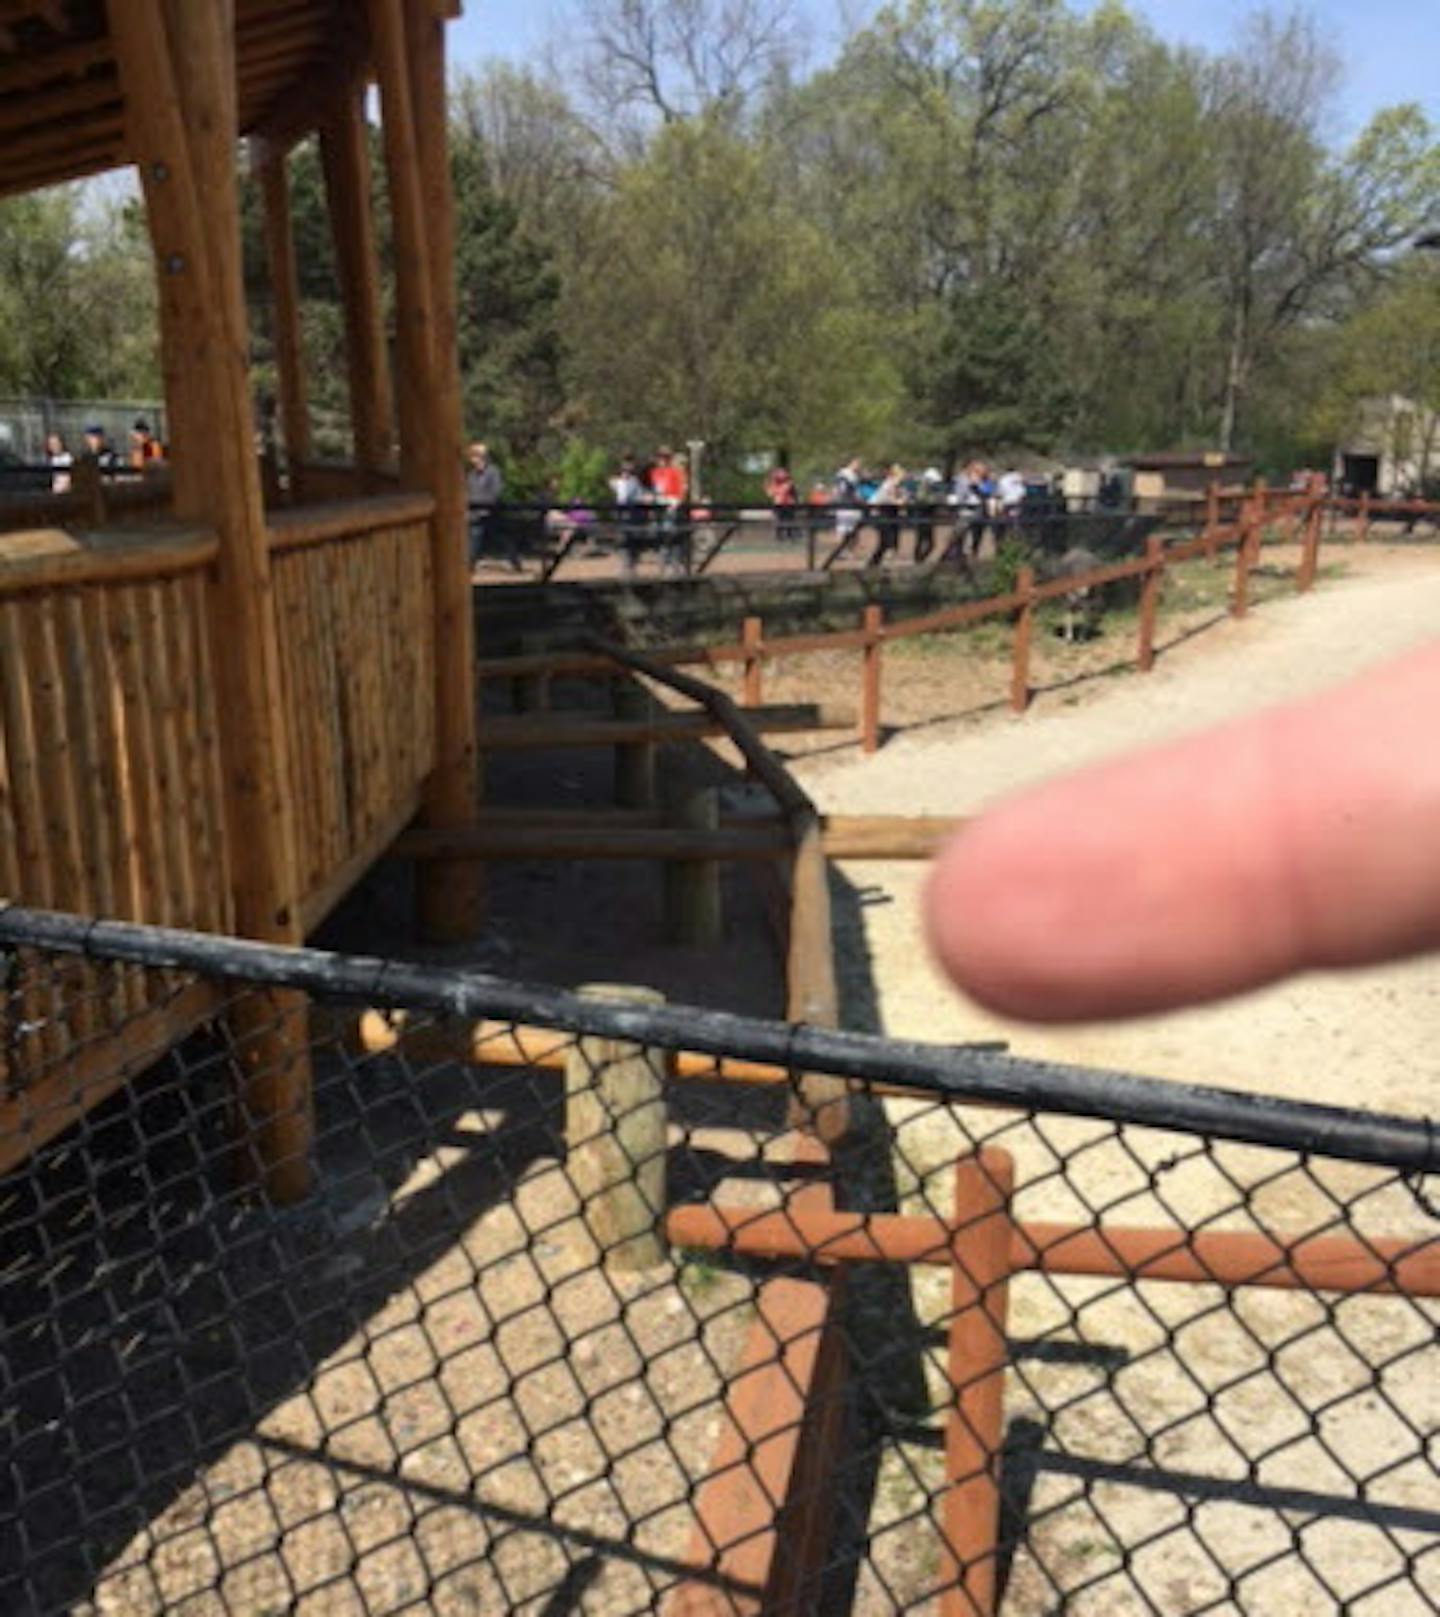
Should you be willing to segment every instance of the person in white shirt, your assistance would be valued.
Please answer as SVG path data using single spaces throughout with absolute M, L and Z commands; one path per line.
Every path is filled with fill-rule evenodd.
M 1024 503 L 1026 492 L 1025 480 L 1021 474 L 1012 467 L 1006 470 L 999 479 L 997 492 L 1002 513 L 1009 519 L 1017 518 Z
M 63 437 L 57 433 L 50 433 L 46 441 L 46 460 L 52 471 L 52 492 L 56 494 L 69 493 L 73 486 L 73 475 L 74 457 L 69 450 Z

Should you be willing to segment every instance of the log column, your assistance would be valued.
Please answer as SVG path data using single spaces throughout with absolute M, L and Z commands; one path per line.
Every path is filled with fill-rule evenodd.
M 369 13 L 381 99 L 395 247 L 402 478 L 408 486 L 429 490 L 437 503 L 432 523 L 433 637 L 436 671 L 436 764 L 424 791 L 423 820 L 431 828 L 453 828 L 473 822 L 478 800 L 474 629 L 467 545 L 454 275 L 455 231 L 447 145 L 444 20 L 427 0 L 370 0 Z M 438 862 L 423 874 L 419 890 L 421 928 L 436 941 L 458 941 L 472 936 L 479 923 L 480 869 L 473 863 Z
M 219 538 L 212 639 L 222 734 L 225 804 L 238 929 L 250 937 L 293 944 L 301 938 L 291 795 L 268 545 L 246 365 L 248 351 L 235 168 L 237 128 L 233 0 L 130 0 L 110 8 L 111 33 L 125 97 L 130 140 L 144 188 L 160 280 L 160 311 L 175 462 L 174 497 L 177 516 L 214 526 Z M 250 994 L 231 1013 L 249 1158 L 274 1199 L 292 1201 L 309 1188 L 312 1121 L 303 996 Z
M 312 441 L 300 319 L 300 291 L 293 230 L 287 154 L 282 151 L 266 153 L 256 149 L 255 167 L 261 189 L 265 244 L 272 289 L 275 357 L 278 379 L 281 429 L 291 498 L 303 498 L 303 467 L 311 458 Z
M 394 399 L 379 280 L 379 261 L 371 193 L 370 155 L 360 90 L 349 88 L 338 97 L 320 130 L 320 152 L 345 320 L 351 418 L 357 466 L 372 482 L 376 473 L 392 470 L 395 433 Z

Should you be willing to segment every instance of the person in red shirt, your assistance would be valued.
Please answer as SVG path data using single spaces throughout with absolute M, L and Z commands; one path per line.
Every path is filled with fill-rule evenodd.
M 688 544 L 688 525 L 682 519 L 682 509 L 687 501 L 689 489 L 687 470 L 669 448 L 663 446 L 658 450 L 650 478 L 650 486 L 658 509 L 661 535 L 661 574 L 687 571 L 685 554 Z

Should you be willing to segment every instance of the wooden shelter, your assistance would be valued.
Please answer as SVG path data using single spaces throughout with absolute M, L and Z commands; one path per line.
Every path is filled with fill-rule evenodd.
M 0 0 L 0 197 L 133 164 L 143 191 L 156 265 L 171 450 L 168 475 L 112 490 L 78 467 L 74 490 L 32 503 L 23 530 L 0 537 L 0 895 L 59 909 L 299 942 L 412 819 L 437 829 L 470 823 L 475 804 L 474 650 L 465 537 L 445 88 L 446 0 Z M 138 984 L 98 981 L 87 1027 L 27 1005 L 0 1072 L 0 1170 L 18 1160 L 103 1096 L 95 1075 L 124 1076 L 114 1039 L 151 1052 L 216 1012 L 213 992 L 193 991 L 137 1003 Z M 295 143 L 318 133 L 345 311 L 355 465 L 313 468 L 286 166 Z M 273 1195 L 291 1199 L 308 1187 L 309 1085 L 302 1006 L 280 1001 L 231 1016 L 250 1155 Z M 237 159 L 243 138 L 261 184 L 274 295 L 286 479 L 266 479 L 257 450 L 241 267 Z M 421 917 L 432 936 L 463 938 L 476 924 L 477 869 L 464 862 L 425 870 Z M 394 243 L 394 337 L 385 330 L 364 106 L 377 84 Z

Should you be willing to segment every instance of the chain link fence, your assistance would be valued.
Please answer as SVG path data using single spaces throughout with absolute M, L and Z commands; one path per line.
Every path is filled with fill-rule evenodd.
M 610 995 L 594 998 L 402 963 L 359 960 L 11 911 L 0 913 L 5 964 L 0 1252 L 0 1606 L 5 1613 L 761 1613 L 1353 1613 L 1387 1617 L 1440 1610 L 1440 1220 L 1428 1179 L 1440 1152 L 1429 1124 L 754 1020 Z M 282 1208 L 255 1192 L 253 1097 L 269 1091 L 255 1052 L 285 1048 L 312 1073 L 311 1194 Z M 849 1139 L 829 1152 L 786 1122 L 804 1071 L 851 1080 Z

